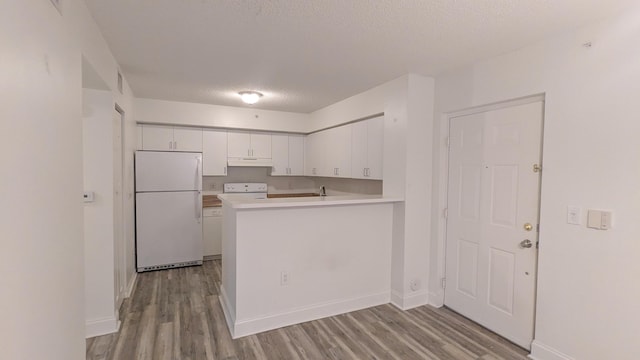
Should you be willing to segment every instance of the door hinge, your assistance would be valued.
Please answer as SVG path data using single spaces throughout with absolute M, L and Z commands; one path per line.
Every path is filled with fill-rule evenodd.
M 443 213 L 443 215 L 444 219 L 448 219 L 448 208 L 444 208 Z
M 446 278 L 442 277 L 444 278 L 441 278 L 441 285 L 442 289 L 445 289 L 446 287 Z

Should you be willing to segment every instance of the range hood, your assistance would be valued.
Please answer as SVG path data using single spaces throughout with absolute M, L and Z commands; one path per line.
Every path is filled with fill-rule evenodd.
M 247 158 L 228 158 L 228 166 L 231 167 L 272 167 L 273 163 L 272 159 Z

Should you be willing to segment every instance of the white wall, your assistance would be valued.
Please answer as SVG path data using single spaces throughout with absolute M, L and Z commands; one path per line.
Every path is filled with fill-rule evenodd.
M 0 110 L 0 130 L 5 137 L 0 146 L 3 172 L 10 175 L 0 177 L 2 192 L 0 234 L 2 249 L 0 253 L 0 287 L 6 296 L 1 296 L 0 359 L 81 359 L 85 358 L 83 208 L 81 59 L 84 54 L 109 84 L 114 85 L 116 64 L 83 2 L 79 0 L 62 1 L 63 15 L 59 14 L 49 1 L 40 0 L 0 1 L 0 87 L 3 100 Z M 125 85 L 125 96 L 116 95 L 122 107 L 130 112 L 130 89 Z
M 151 123 L 164 124 L 187 125 L 203 127 L 210 127 L 288 132 L 293 133 L 309 133 L 309 115 L 307 114 L 225 106 L 149 99 L 136 98 L 135 103 L 135 120 L 139 123 Z
M 536 327 L 532 355 L 536 359 L 638 359 L 637 339 L 640 334 L 640 308 L 637 303 L 640 298 L 639 263 L 640 244 L 637 240 L 640 205 L 640 143 L 637 138 L 640 131 L 638 95 L 640 91 L 640 49 L 636 46 L 640 41 L 640 10 L 633 9 L 625 14 L 563 35 L 513 53 L 491 59 L 438 77 L 436 81 L 436 119 L 445 113 L 474 106 L 541 93 L 546 96 L 540 229 L 540 243 Z M 607 231 L 590 230 L 584 226 L 587 208 L 608 209 L 613 211 L 613 228 Z M 566 224 L 567 205 L 580 206 L 583 210 L 582 226 Z M 443 150 L 441 138 L 447 133 L 438 119 L 434 139 L 434 157 L 439 163 Z M 442 263 L 437 256 L 441 228 L 433 227 L 432 272 Z M 435 173 L 434 204 L 440 203 L 442 174 Z M 434 206 L 432 224 L 439 224 L 440 208 Z M 432 292 L 438 292 L 436 284 L 432 282 Z M 581 46 L 592 41 L 592 48 Z
M 0 109 L 0 131 L 5 136 L 0 144 L 3 174 L 0 178 L 2 193 L 0 227 L 2 246 L 0 253 L 1 322 L 0 327 L 0 359 L 84 359 L 84 317 L 82 215 L 82 153 L 80 52 L 68 38 L 65 24 L 51 4 L 45 1 L 5 1 L 0 3 L 0 45 L 3 54 L 0 58 L 0 87 L 3 100 Z
M 404 198 L 406 202 L 394 205 L 394 222 L 392 252 L 392 299 L 395 304 L 404 309 L 427 303 L 428 274 L 429 242 L 431 212 L 430 193 L 432 177 L 432 147 L 434 80 L 430 78 L 414 74 L 409 74 L 312 113 L 313 131 L 385 112 L 383 155 L 383 192 L 384 196 Z M 417 282 L 417 290 L 411 290 L 409 285 L 412 280 Z
M 94 202 L 84 204 L 85 281 L 85 314 L 87 337 L 100 335 L 117 330 L 114 287 L 115 283 L 114 274 L 114 201 L 113 136 L 113 99 L 110 91 L 83 89 L 83 143 L 84 189 L 95 193 Z

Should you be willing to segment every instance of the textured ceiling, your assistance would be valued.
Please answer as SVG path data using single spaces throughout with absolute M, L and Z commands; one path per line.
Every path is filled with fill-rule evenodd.
M 258 90 L 266 95 L 254 108 L 300 112 L 310 112 L 363 91 L 409 72 L 431 75 L 485 58 L 520 48 L 558 32 L 578 26 L 629 6 L 633 0 L 316 0 L 85 0 L 137 97 L 238 106 L 242 106 L 236 93 L 243 90 Z

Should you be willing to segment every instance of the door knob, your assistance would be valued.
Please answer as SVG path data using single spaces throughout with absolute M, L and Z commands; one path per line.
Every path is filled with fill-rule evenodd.
M 531 231 L 533 228 L 532 224 L 528 223 L 525 223 L 523 227 L 526 231 Z
M 519 245 L 520 245 L 521 248 L 531 248 L 532 246 L 532 242 L 528 239 L 524 239 L 526 240 L 522 240 Z

